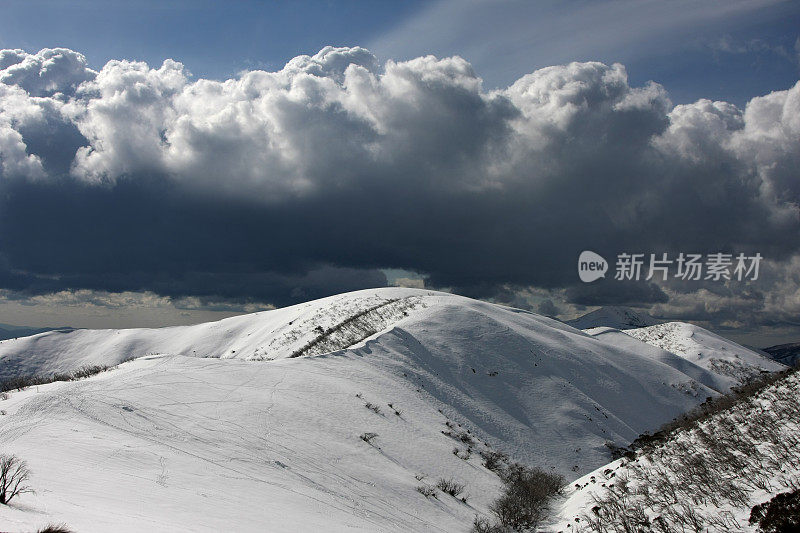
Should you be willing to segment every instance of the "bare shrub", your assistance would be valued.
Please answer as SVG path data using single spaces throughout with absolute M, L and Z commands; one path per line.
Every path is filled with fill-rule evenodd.
M 51 382 L 50 380 L 40 376 L 16 376 L 16 377 L 5 380 L 0 384 L 0 390 L 4 392 L 16 390 L 18 391 L 22 391 L 29 387 Z
M 438 499 L 436 492 L 436 488 L 430 485 L 424 484 L 416 487 L 417 492 L 423 495 L 427 498 L 434 497 L 432 498 Z
M 12 378 L 0 382 L 0 392 L 4 393 L 15 390 L 22 391 L 29 387 L 34 386 L 47 384 L 60 381 L 73 381 L 86 378 L 100 373 L 113 368 L 105 365 L 86 365 L 72 372 L 66 373 L 57 373 L 47 376 L 25 375 Z
M 476 516 L 473 522 L 472 533 L 507 533 L 509 532 L 508 528 L 496 523 L 491 523 L 488 519 L 481 517 Z
M 73 533 L 73 531 L 69 529 L 66 524 L 48 524 L 45 528 L 37 530 L 37 533 Z
M 560 492 L 565 482 L 562 476 L 536 468 L 530 468 L 516 464 L 511 465 L 503 477 L 505 485 L 504 493 L 492 504 L 491 509 L 498 519 L 500 525 L 517 531 L 535 528 L 541 521 L 552 498 Z
M 382 414 L 379 406 L 371 403 L 372 402 L 367 402 L 365 405 L 366 408 L 371 410 L 377 414 Z
M 34 491 L 27 484 L 30 474 L 27 464 L 16 456 L 4 454 L 0 456 L 0 504 L 6 505 L 15 497 L 25 493 L 30 493 Z
M 440 489 L 441 491 L 454 497 L 456 497 L 463 493 L 465 486 L 464 484 L 458 482 L 451 478 L 450 479 L 440 478 L 437 482 L 436 487 Z
M 502 470 L 509 459 L 508 454 L 497 451 L 489 450 L 487 451 L 481 451 L 480 454 L 484 460 L 483 465 L 488 469 L 495 472 Z
M 609 451 L 612 460 L 616 460 L 625 457 L 632 459 L 636 456 L 634 453 L 626 447 L 617 445 L 610 441 L 606 441 L 604 444 Z
M 370 432 L 366 432 L 360 435 L 360 439 L 369 444 L 372 445 L 372 441 L 379 435 L 376 433 Z
M 106 365 L 86 365 L 73 372 L 70 379 L 73 380 L 83 379 L 100 373 L 105 371 L 110 368 Z
M 474 438 L 470 435 L 468 431 L 444 430 L 441 433 L 458 441 L 468 445 L 469 446 L 475 445 Z
M 453 454 L 457 457 L 463 460 L 468 461 L 471 457 L 472 453 L 472 449 L 468 447 L 467 449 L 462 452 L 458 447 L 454 447 L 453 450 Z

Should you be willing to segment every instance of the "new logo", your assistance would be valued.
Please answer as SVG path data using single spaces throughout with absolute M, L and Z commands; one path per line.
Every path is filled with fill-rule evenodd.
M 583 251 L 580 255 L 578 261 L 578 273 L 581 281 L 588 283 L 604 277 L 608 269 L 608 263 L 603 257 L 596 253 L 591 251 Z

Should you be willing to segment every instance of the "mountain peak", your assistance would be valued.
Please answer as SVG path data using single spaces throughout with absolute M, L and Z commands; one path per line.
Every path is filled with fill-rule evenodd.
M 622 330 L 627 329 L 645 327 L 656 325 L 663 322 L 645 313 L 630 308 L 618 306 L 607 306 L 599 308 L 573 320 L 566 321 L 567 324 L 579 329 L 586 329 L 604 326 Z

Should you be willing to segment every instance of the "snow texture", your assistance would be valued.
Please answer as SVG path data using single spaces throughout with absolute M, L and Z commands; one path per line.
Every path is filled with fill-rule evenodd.
M 692 362 L 717 374 L 742 382 L 762 372 L 783 370 L 785 366 L 744 347 L 693 324 L 677 322 L 669 323 L 625 331 L 628 335 L 681 356 Z

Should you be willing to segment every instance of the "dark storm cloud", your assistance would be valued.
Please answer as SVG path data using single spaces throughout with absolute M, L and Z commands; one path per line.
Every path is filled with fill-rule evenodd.
M 756 250 L 785 266 L 798 252 L 798 159 L 800 155 L 800 86 L 751 101 L 744 112 L 727 103 L 703 101 L 674 108 L 661 86 L 630 87 L 623 66 L 581 62 L 538 70 L 501 91 L 486 92 L 469 64 L 462 59 L 425 57 L 381 66 L 366 49 L 327 49 L 314 56 L 298 56 L 278 72 L 253 71 L 223 82 L 189 79 L 180 64 L 168 60 L 156 70 L 138 62 L 112 61 L 96 74 L 75 54 L 61 51 L 62 68 L 47 66 L 50 52 L 30 56 L 9 52 L 14 61 L 0 76 L 0 287 L 40 294 L 67 288 L 152 291 L 162 295 L 255 299 L 280 304 L 387 282 L 380 268 L 402 268 L 426 274 L 429 286 L 450 288 L 469 295 L 512 300 L 508 287 L 564 288 L 574 304 L 667 302 L 668 292 L 654 285 L 607 282 L 577 287 L 576 256 L 587 248 L 610 258 L 621 252 Z M 42 84 L 29 81 L 38 67 Z
M 113 187 L 99 187 L 63 182 L 59 184 L 15 182 L 7 186 L 9 201 L 0 213 L 0 246 L 6 260 L 0 267 L 0 287 L 42 295 L 69 287 L 111 291 L 150 290 L 171 297 L 187 295 L 218 296 L 235 300 L 257 300 L 282 305 L 362 288 L 386 285 L 386 277 L 381 271 L 364 267 L 331 266 L 322 261 L 328 254 L 322 249 L 318 257 L 308 248 L 321 238 L 330 238 L 319 220 L 316 227 L 283 209 L 267 209 L 242 201 L 215 202 L 213 198 L 188 195 L 162 182 L 154 183 L 144 180 L 122 180 Z
M 644 281 L 616 281 L 609 279 L 603 279 L 591 285 L 582 285 L 570 287 L 566 291 L 566 302 L 587 306 L 625 305 L 645 305 L 668 302 L 668 297 L 663 290 L 653 283 Z
M 550 299 L 546 299 L 539 304 L 537 308 L 537 312 L 543 315 L 553 317 L 558 315 L 558 310 L 554 303 Z

